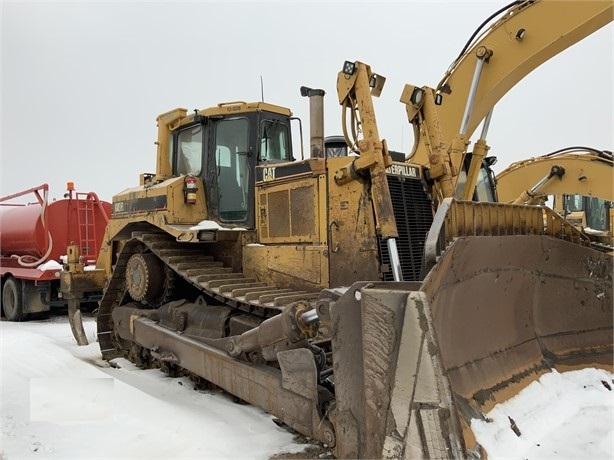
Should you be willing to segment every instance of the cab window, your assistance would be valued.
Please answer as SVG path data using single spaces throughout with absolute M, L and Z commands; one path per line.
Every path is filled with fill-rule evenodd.
M 265 120 L 261 123 L 260 144 L 260 153 L 259 158 L 260 162 L 273 162 L 292 161 L 290 146 L 290 138 L 288 126 L 276 120 Z
M 202 167 L 202 156 L 203 130 L 202 126 L 198 125 L 187 129 L 179 133 L 177 141 L 177 173 L 180 175 L 200 175 Z

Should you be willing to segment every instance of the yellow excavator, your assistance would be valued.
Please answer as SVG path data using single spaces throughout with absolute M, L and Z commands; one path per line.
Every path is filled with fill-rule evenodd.
M 495 14 L 477 38 L 468 43 L 438 88 L 407 86 L 401 97 L 417 136 L 414 151 L 407 155 L 391 153 L 379 135 L 371 97 L 380 95 L 386 80 L 361 62 L 346 62 L 337 79 L 338 99 L 352 123 L 347 142 L 353 156 L 326 156 L 322 118 L 323 90 L 303 87 L 300 92 L 310 100 L 312 158 L 295 160 L 291 139 L 291 110 L 270 103 L 229 102 L 191 113 L 179 108 L 158 116 L 157 172 L 141 175 L 139 186 L 117 193 L 95 270 L 84 272 L 72 247 L 60 283 L 71 308 L 71 326 L 79 343 L 87 343 L 78 315 L 79 293 L 97 282 L 105 287 L 97 318 L 98 341 L 105 360 L 123 356 L 143 367 L 158 367 L 172 375 L 185 374 L 205 380 L 270 413 L 295 430 L 329 446 L 338 458 L 460 458 L 485 456 L 469 428 L 470 421 L 552 368 L 612 365 L 612 258 L 591 248 L 587 238 L 549 208 L 492 202 L 495 178 L 487 167 L 485 131 L 469 156 L 468 138 L 504 93 L 542 62 L 613 20 L 612 2 L 563 2 L 542 0 L 515 2 Z
M 552 196 L 552 208 L 570 222 L 589 236 L 595 247 L 607 251 L 614 250 L 614 163 L 611 151 L 577 146 L 562 149 L 540 156 L 513 163 L 496 176 L 498 194 L 500 201 L 518 204 L 544 205 Z

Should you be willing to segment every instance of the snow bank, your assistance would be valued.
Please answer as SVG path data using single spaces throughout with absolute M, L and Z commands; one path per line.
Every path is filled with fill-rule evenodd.
M 572 458 L 611 459 L 614 455 L 614 374 L 600 369 L 591 368 L 561 373 L 554 371 L 544 375 L 537 381 L 533 382 L 517 395 L 504 403 L 496 405 L 487 415 L 490 421 L 473 420 L 471 426 L 478 442 L 485 448 L 489 459 L 505 458 L 510 459 Z

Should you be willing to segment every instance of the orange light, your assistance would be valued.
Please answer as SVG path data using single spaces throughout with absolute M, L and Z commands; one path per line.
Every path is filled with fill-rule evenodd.
M 66 186 L 67 191 L 74 191 L 74 183 L 69 181 Z

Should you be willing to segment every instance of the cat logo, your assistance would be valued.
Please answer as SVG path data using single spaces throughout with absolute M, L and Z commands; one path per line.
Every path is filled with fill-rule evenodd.
M 263 180 L 264 182 L 269 181 L 271 181 L 275 179 L 275 168 L 273 167 L 266 167 L 264 168 L 263 169 Z

